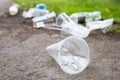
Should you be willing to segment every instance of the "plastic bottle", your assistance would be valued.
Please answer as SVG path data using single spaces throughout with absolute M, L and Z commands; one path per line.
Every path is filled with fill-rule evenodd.
M 75 13 L 70 16 L 71 19 L 77 23 L 83 23 L 93 21 L 100 20 L 101 18 L 101 13 L 98 11 L 94 11 L 96 12 L 85 12 Z

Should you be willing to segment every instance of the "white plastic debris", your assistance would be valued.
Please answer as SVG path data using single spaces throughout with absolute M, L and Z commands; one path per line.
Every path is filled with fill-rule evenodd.
M 41 16 L 48 14 L 50 12 L 47 10 L 41 10 L 37 8 L 31 8 L 27 11 L 23 11 L 22 16 L 25 18 L 29 18 Z
M 35 25 L 32 27 L 37 28 L 45 27 L 45 26 L 44 22 L 39 22 L 35 24 L 33 24 Z
M 40 22 L 34 23 L 33 22 L 33 27 L 36 28 L 43 28 L 56 30 L 61 30 L 61 28 L 57 28 L 55 23 L 53 22 L 47 23 L 43 21 Z
M 65 39 L 57 43 L 51 45 L 46 48 L 47 52 L 51 55 L 50 56 L 54 58 L 55 60 L 60 66 L 63 71 L 70 74 L 74 74 L 81 73 L 88 65 L 90 61 L 90 53 L 88 45 L 85 40 L 82 39 L 78 37 L 73 36 L 69 36 L 71 37 L 68 37 Z
M 57 26 L 62 28 L 62 31 L 68 34 L 80 37 L 81 38 L 85 38 L 89 35 L 90 31 L 89 29 L 81 25 L 79 25 L 71 20 L 69 16 L 68 17 L 66 13 L 62 13 L 57 17 L 56 24 Z
M 107 32 L 112 26 L 114 19 L 113 18 L 111 19 L 107 19 L 102 21 L 98 21 L 88 22 L 86 24 L 86 28 L 87 26 L 90 30 L 103 29 L 103 33 Z
M 16 15 L 19 11 L 20 6 L 18 4 L 14 3 L 9 9 L 9 14 L 13 16 Z
M 96 12 L 85 12 L 75 13 L 70 16 L 71 19 L 77 23 L 86 22 L 94 21 L 102 19 L 101 18 L 101 13 L 98 11 L 94 11 Z
M 51 18 L 55 18 L 56 17 L 56 13 L 54 12 L 50 12 L 52 13 L 49 13 L 43 16 L 36 17 L 31 20 L 34 22 L 38 22 L 46 20 Z
M 62 12 L 63 13 L 60 13 L 56 19 L 56 23 L 57 27 L 62 27 L 62 25 L 69 22 L 73 22 L 66 13 Z
M 32 19 L 33 23 L 33 27 L 36 28 L 42 28 L 40 27 L 44 28 L 57 30 L 61 30 L 61 29 L 56 27 L 55 21 L 56 17 L 56 13 L 54 12 L 52 12 L 50 13 L 40 17 L 36 17 Z
M 62 31 L 70 35 L 76 36 L 81 38 L 85 38 L 89 35 L 90 31 L 89 29 L 84 27 L 84 26 L 76 24 L 71 22 L 72 23 L 68 22 L 70 23 L 66 23 L 62 25 Z

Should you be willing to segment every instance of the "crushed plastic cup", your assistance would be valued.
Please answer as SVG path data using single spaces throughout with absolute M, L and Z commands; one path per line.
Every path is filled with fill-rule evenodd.
M 110 30 L 113 24 L 114 20 L 113 18 L 111 19 L 109 19 L 105 20 L 104 24 L 106 24 L 104 28 L 102 30 L 103 33 L 105 33 Z
M 18 14 L 20 6 L 18 4 L 14 3 L 9 9 L 9 14 L 13 16 L 17 14 Z
M 88 27 L 91 31 L 94 30 L 98 29 L 102 29 L 103 33 L 106 33 L 108 30 L 109 32 L 109 30 L 112 26 L 114 19 L 112 18 L 113 19 L 108 19 L 101 21 L 95 21 L 86 23 L 86 27 Z
M 77 36 L 81 38 L 85 38 L 89 35 L 90 31 L 90 30 L 82 25 L 80 25 L 71 20 L 69 16 L 68 17 L 66 13 L 62 13 L 57 17 L 56 22 L 56 24 L 57 26 L 63 28 L 61 30 L 66 33 L 70 35 Z
M 61 28 L 57 28 L 55 23 L 51 21 L 50 22 L 46 22 L 43 21 L 39 22 L 33 23 L 33 27 L 36 28 L 43 28 L 56 30 L 61 30 Z
M 33 27 L 36 28 L 41 28 L 41 27 L 50 29 L 54 29 L 59 30 L 59 28 L 56 28 L 55 20 L 56 18 L 56 13 L 54 12 L 50 12 L 52 13 L 49 13 L 45 15 L 40 17 L 36 17 L 32 19 L 33 23 Z
M 66 13 L 62 12 L 63 13 L 60 13 L 58 17 L 56 19 L 56 23 L 57 27 L 62 27 L 62 24 L 70 22 L 73 22 Z
M 37 8 L 31 8 L 27 11 L 23 11 L 22 16 L 25 18 L 30 18 L 34 17 L 43 16 L 49 13 L 49 11 L 47 10 L 41 10 Z
M 83 23 L 92 21 L 96 21 L 101 19 L 101 13 L 99 11 L 95 11 L 93 12 L 85 12 L 75 13 L 70 16 L 70 17 L 74 22 L 79 23 Z
M 69 36 L 71 37 L 68 37 L 65 39 L 57 43 L 51 45 L 46 48 L 46 49 L 50 56 L 54 58 L 55 60 L 59 65 L 61 69 L 65 72 L 70 74 L 74 74 L 81 73 L 88 65 L 90 61 L 90 54 L 89 47 L 87 43 L 84 39 L 73 36 Z

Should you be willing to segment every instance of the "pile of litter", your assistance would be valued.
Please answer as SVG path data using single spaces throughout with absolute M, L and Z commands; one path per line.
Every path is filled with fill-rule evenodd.
M 49 12 L 51 11 L 47 10 L 47 6 L 44 4 L 42 3 L 37 5 L 36 6 L 35 8 L 31 8 L 27 11 L 23 11 L 22 15 L 24 19 L 25 18 L 32 19 L 33 23 L 33 28 L 43 28 L 59 30 L 64 32 L 70 35 L 77 36 L 81 38 L 85 38 L 89 35 L 91 31 L 98 29 L 102 29 L 102 32 L 105 33 L 112 27 L 113 22 L 113 18 L 105 20 L 102 20 L 101 22 L 101 13 L 98 11 L 90 12 L 86 12 L 74 13 L 70 16 L 69 16 L 64 12 L 60 13 L 57 17 L 56 14 L 53 10 L 53 12 Z M 16 15 L 18 12 L 20 8 L 20 6 L 18 4 L 14 4 L 10 7 L 9 11 L 10 15 Z
M 46 48 L 46 49 L 48 52 L 56 61 L 60 66 L 63 71 L 70 74 L 76 74 L 82 72 L 88 65 L 90 61 L 90 54 L 89 47 L 87 43 L 83 38 L 87 38 L 91 31 L 99 29 L 101 29 L 103 33 L 106 33 L 112 26 L 114 20 L 112 19 L 114 18 L 103 20 L 101 20 L 101 13 L 98 11 L 90 12 L 86 12 L 74 13 L 70 16 L 69 16 L 64 12 L 61 13 L 57 16 L 55 12 L 49 12 L 51 11 L 47 10 L 47 6 L 44 4 L 43 3 L 36 5 L 36 7 L 35 8 L 31 8 L 27 11 L 23 11 L 22 16 L 26 19 L 32 19 L 33 23 L 33 28 L 39 28 L 37 29 L 45 28 L 49 30 L 51 29 L 58 30 L 59 30 L 71 36 L 57 43 L 51 45 Z M 10 16 L 11 15 L 17 15 L 18 11 L 19 13 L 20 6 L 17 4 L 13 4 L 9 9 Z

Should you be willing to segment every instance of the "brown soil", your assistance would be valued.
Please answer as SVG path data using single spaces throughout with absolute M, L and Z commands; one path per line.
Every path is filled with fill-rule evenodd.
M 120 78 L 120 34 L 118 33 L 109 33 L 103 34 L 100 30 L 92 32 L 91 33 L 85 40 L 88 42 L 91 52 L 91 61 L 89 65 L 86 70 L 85 69 L 82 73 L 75 75 L 70 75 L 65 73 L 61 70 L 59 66 L 48 54 L 45 49 L 48 45 L 52 44 L 61 40 L 65 38 L 67 36 L 65 36 L 58 31 L 49 30 L 45 29 L 33 29 L 32 26 L 32 21 L 30 20 L 23 20 L 25 19 L 20 16 L 21 15 L 13 17 L 7 15 L 3 15 L 5 16 L 0 17 L 0 80 L 119 80 Z

